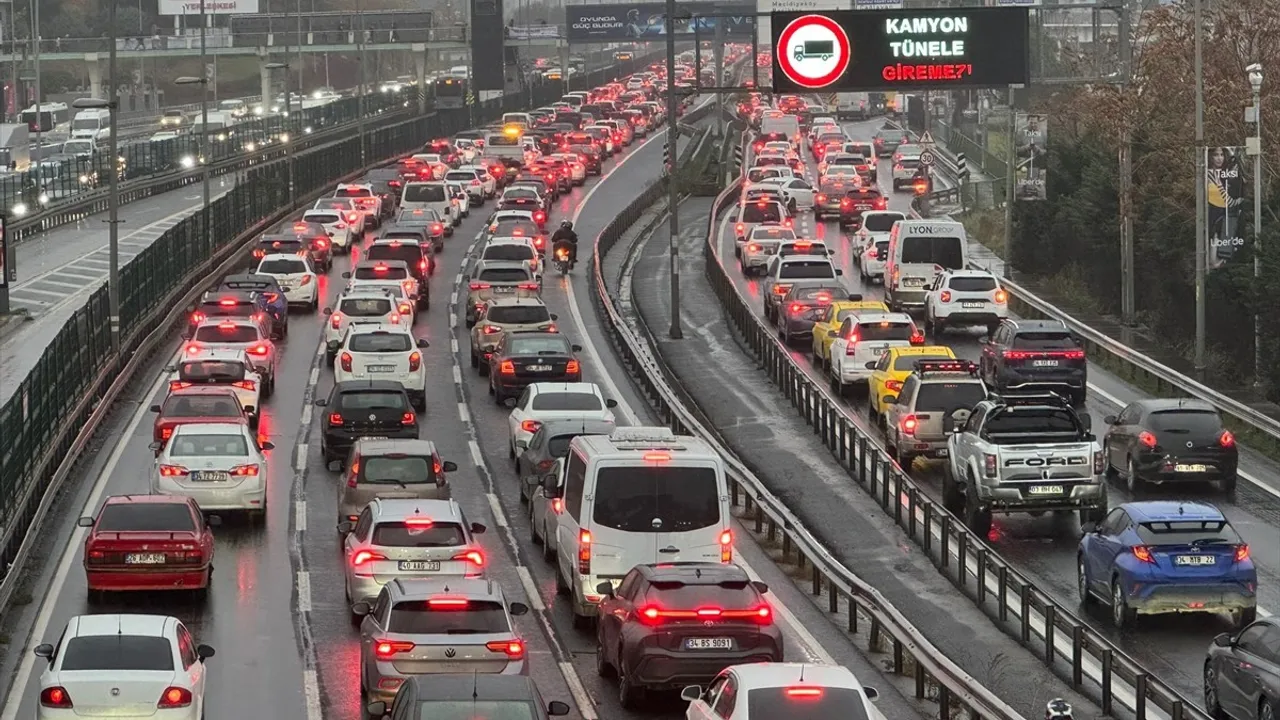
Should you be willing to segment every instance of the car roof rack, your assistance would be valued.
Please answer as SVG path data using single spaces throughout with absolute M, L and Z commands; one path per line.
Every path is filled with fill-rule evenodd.
M 974 361 L 962 359 L 947 361 L 927 360 L 916 361 L 913 367 L 916 374 L 922 377 L 940 374 L 961 374 L 977 378 L 978 366 Z

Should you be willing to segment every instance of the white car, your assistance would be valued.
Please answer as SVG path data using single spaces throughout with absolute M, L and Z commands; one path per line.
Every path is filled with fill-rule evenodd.
M 863 212 L 862 223 L 852 237 L 854 257 L 856 261 L 859 254 L 864 251 L 872 243 L 881 240 L 887 240 L 895 222 L 906 219 L 905 214 L 899 211 L 876 210 Z
M 812 210 L 815 203 L 815 191 L 812 185 L 802 179 L 793 177 L 792 178 L 776 177 L 763 179 L 761 184 L 779 188 L 788 201 L 794 203 L 797 210 Z
M 382 210 L 383 201 L 381 196 L 373 191 L 373 186 L 368 183 L 340 183 L 335 190 L 333 197 L 354 199 L 355 203 L 364 213 L 366 217 L 366 224 L 372 226 L 381 226 Z
M 256 433 L 241 423 L 183 423 L 174 428 L 173 434 L 157 455 L 151 482 L 151 493 L 161 495 L 188 497 L 194 499 L 203 511 L 242 511 L 265 517 L 267 505 L 267 459 L 263 452 L 274 448 L 268 441 L 259 445 Z
M 289 305 L 303 306 L 309 311 L 315 311 L 318 307 L 319 298 L 318 287 L 318 276 L 311 267 L 310 259 L 296 255 L 270 254 L 263 257 L 254 273 L 274 277 L 282 289 Z
M 324 336 L 330 365 L 347 333 L 348 328 L 353 325 L 380 326 L 398 326 L 403 324 L 403 317 L 398 306 L 398 301 L 389 290 L 383 288 L 358 287 L 346 290 L 337 300 L 334 307 L 323 309 L 329 320 L 324 325 Z
M 365 210 L 357 201 L 357 198 L 335 197 L 317 199 L 312 209 L 337 211 L 343 220 L 350 226 L 352 234 L 356 237 L 363 237 L 364 233 L 371 228 Z
M 303 212 L 302 221 L 314 223 L 321 225 L 329 237 L 332 244 L 335 248 L 347 249 L 351 248 L 355 237 L 352 225 L 348 223 L 342 213 L 336 210 L 319 210 L 314 209 Z
M 773 257 L 777 255 L 783 242 L 796 240 L 796 234 L 792 228 L 773 224 L 754 226 L 749 233 L 739 255 L 740 268 L 744 276 L 764 271 Z
M 415 409 L 420 413 L 426 411 L 426 364 L 421 351 L 430 345 L 426 340 L 414 338 L 406 326 L 402 324 L 397 326 L 352 325 L 347 328 L 346 335 L 339 348 L 334 365 L 334 383 L 355 380 L 390 380 L 398 382 L 404 387 Z
M 470 208 L 474 205 L 480 205 L 483 201 L 470 193 L 465 184 L 451 180 L 446 180 L 445 184 L 453 199 L 455 209 L 454 222 L 455 227 L 461 224 L 462 219 L 469 217 Z
M 789 717 L 824 718 L 868 718 L 872 720 L 883 720 L 884 716 L 872 704 L 880 695 L 875 688 L 862 685 L 850 670 L 842 666 L 805 663 L 766 663 L 737 664 L 724 670 L 704 689 L 698 686 L 686 687 L 680 697 L 690 703 L 685 714 L 686 720 L 776 720 Z M 751 698 L 751 702 L 733 702 L 738 698 Z
M 890 241 L 886 238 L 876 240 L 863 249 L 857 261 L 860 275 L 864 281 L 876 281 L 883 283 Z
M 557 153 L 550 156 L 553 158 L 563 161 L 569 170 L 571 183 L 576 186 L 580 186 L 584 184 L 586 179 L 586 166 L 582 161 L 581 157 L 574 153 Z
M 488 199 L 496 196 L 497 184 L 496 178 L 488 172 L 488 168 L 481 165 L 462 165 L 455 171 L 462 172 L 469 172 L 474 173 L 475 180 L 479 181 L 481 189 L 483 190 L 483 198 Z
M 37 720 L 80 720 L 87 717 L 110 718 L 141 714 L 163 720 L 201 720 L 205 712 L 206 660 L 214 656 L 214 648 L 196 644 L 190 631 L 175 617 L 135 614 L 97 614 L 73 616 L 68 622 L 56 647 L 46 643 L 35 647 L 34 654 L 49 661 L 40 678 L 41 694 L 35 709 Z M 121 668 L 147 668 L 170 668 L 166 670 Z
M 839 328 L 831 331 L 836 334 L 831 341 L 829 373 L 838 394 L 843 394 L 846 386 L 867 383 L 873 371 L 868 365 L 874 365 L 892 347 L 907 347 L 913 344 L 923 343 L 924 337 L 916 328 L 913 319 L 907 313 L 885 313 L 881 311 L 856 312 L 847 316 Z M 918 357 L 904 354 L 897 362 L 905 365 L 894 370 L 910 370 Z
M 1008 295 L 994 275 L 986 271 L 965 269 L 961 270 L 947 270 L 940 274 L 927 292 L 925 301 L 926 331 L 936 334 L 949 327 L 980 325 L 990 329 L 1009 316 Z
M 162 142 L 179 138 L 182 135 L 178 132 L 172 131 L 160 131 L 151 136 L 149 140 L 151 142 Z
M 196 385 L 229 386 L 236 396 L 242 407 L 249 415 L 250 425 L 256 427 L 260 416 L 262 383 L 261 375 L 254 369 L 247 354 L 242 350 L 218 348 L 200 348 L 193 352 L 184 353 L 180 361 L 166 369 L 171 373 L 169 379 L 169 391 L 172 392 Z
M 589 419 L 616 422 L 612 409 L 618 404 L 614 399 L 605 399 L 599 387 L 596 383 L 579 382 L 575 383 L 532 383 L 515 402 L 508 419 L 510 455 L 513 461 L 544 421 L 566 419 Z
M 542 260 L 532 238 L 524 237 L 493 237 L 486 242 L 480 256 L 479 260 L 508 260 L 525 262 L 530 271 L 537 280 L 541 282 L 543 271 Z
M 401 282 L 396 280 L 370 280 L 357 277 L 349 280 L 346 290 L 351 291 L 364 290 L 387 293 L 395 304 L 400 318 L 398 322 L 393 323 L 411 327 L 416 319 L 416 303 L 413 297 Z
M 238 350 L 245 352 L 254 371 L 262 377 L 262 397 L 269 397 L 274 393 L 277 347 L 271 338 L 263 318 L 235 318 L 217 317 L 204 320 L 195 327 L 191 339 L 184 348 L 184 356 L 193 356 L 207 349 L 218 348 Z
M 454 140 L 454 147 L 456 152 L 464 163 L 470 163 L 481 153 L 472 140 L 464 138 L 460 138 Z
M 909 146 L 901 146 L 893 155 L 892 183 L 894 191 L 911 184 L 920 166 L 921 152 L 921 146 L 913 145 Z

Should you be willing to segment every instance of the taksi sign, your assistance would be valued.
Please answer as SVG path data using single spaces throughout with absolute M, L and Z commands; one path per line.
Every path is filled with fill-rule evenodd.
M 838 81 L 848 68 L 851 56 L 851 47 L 849 37 L 844 28 L 824 14 L 807 14 L 794 19 L 785 26 L 774 44 L 778 67 L 789 81 L 802 88 L 812 90 L 827 87 Z
M 775 92 L 800 92 L 820 87 L 835 91 L 933 89 L 991 87 L 1003 87 L 1030 82 L 1028 10 L 1020 7 L 982 7 L 962 9 L 829 11 L 804 13 L 775 11 L 771 17 L 775 69 L 773 88 Z M 799 20 L 808 33 L 798 40 L 818 42 L 830 40 L 834 49 L 840 37 L 847 41 L 850 52 L 839 75 L 822 85 L 807 84 L 818 70 L 804 71 L 812 55 L 822 56 L 821 47 L 802 48 L 804 61 L 796 60 L 796 37 L 783 34 Z

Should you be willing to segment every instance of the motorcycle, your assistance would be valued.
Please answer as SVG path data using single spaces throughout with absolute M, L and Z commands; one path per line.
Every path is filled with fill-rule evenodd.
M 566 248 L 558 248 L 555 253 L 555 265 L 561 276 L 568 275 L 571 265 L 569 255 L 569 250 Z

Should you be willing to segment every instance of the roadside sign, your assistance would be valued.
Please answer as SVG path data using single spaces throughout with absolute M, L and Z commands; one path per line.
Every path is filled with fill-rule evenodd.
M 784 75 L 795 84 L 808 89 L 820 89 L 837 82 L 849 67 L 852 49 L 848 35 L 840 24 L 826 15 L 810 14 L 801 16 L 791 21 L 780 34 L 776 48 L 777 62 Z
M 926 130 L 920 137 L 918 142 L 922 145 L 931 146 L 935 144 L 935 142 L 931 132 Z
M 926 167 L 929 167 L 934 165 L 936 161 L 936 154 L 931 150 L 926 149 L 921 152 L 919 159 L 920 164 Z

